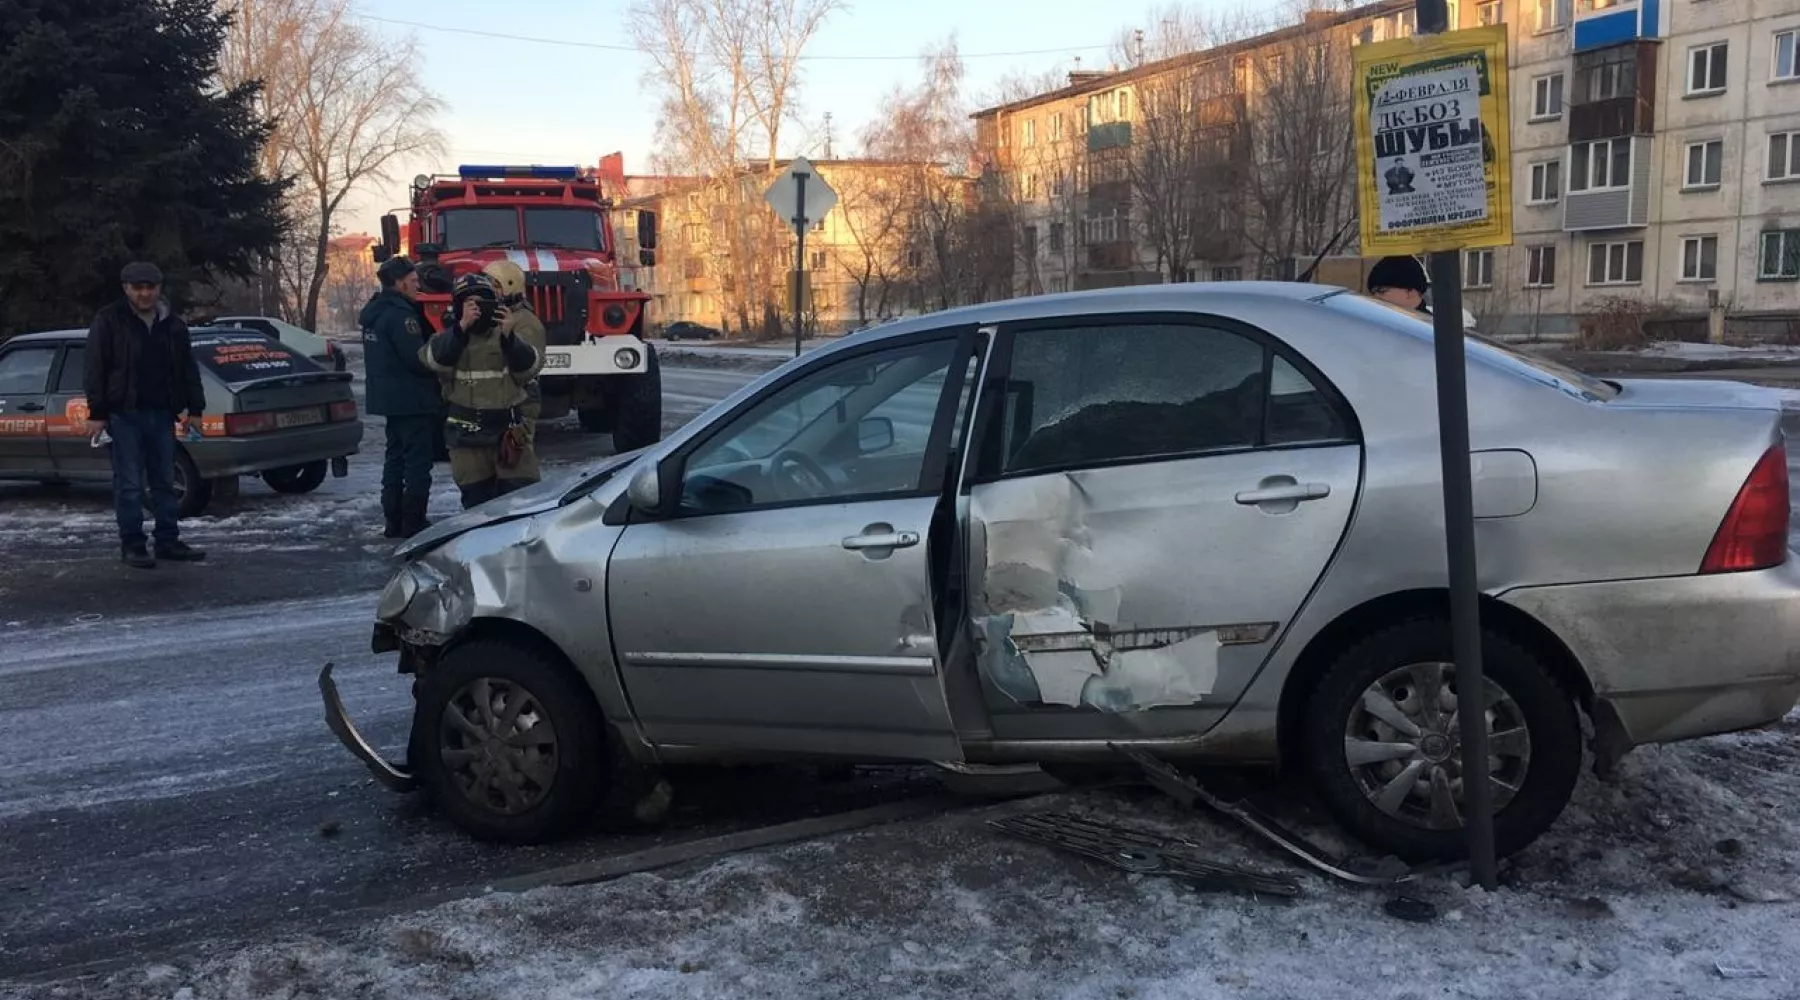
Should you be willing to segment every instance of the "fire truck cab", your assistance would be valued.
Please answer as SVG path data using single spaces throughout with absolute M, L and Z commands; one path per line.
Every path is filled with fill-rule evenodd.
M 381 217 L 382 238 L 372 250 L 377 263 L 406 252 L 419 267 L 422 307 L 435 332 L 446 324 L 454 280 L 500 259 L 510 259 L 525 272 L 529 303 L 547 330 L 549 343 L 539 384 L 542 420 L 554 420 L 574 411 L 587 431 L 611 431 L 617 451 L 635 450 L 658 441 L 661 435 L 660 371 L 654 350 L 643 338 L 648 294 L 626 286 L 625 273 L 655 264 L 656 215 L 642 209 L 636 213 L 636 261 L 622 262 L 599 176 L 578 166 L 462 166 L 455 175 L 421 175 L 413 180 L 405 226 L 395 213 Z

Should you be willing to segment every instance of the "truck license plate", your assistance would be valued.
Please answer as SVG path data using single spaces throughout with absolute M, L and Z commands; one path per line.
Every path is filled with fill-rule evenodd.
M 572 367 L 572 355 L 565 352 L 546 352 L 545 356 L 543 368 L 548 369 L 566 369 Z
M 323 410 L 316 407 L 284 411 L 276 413 L 276 426 L 283 429 L 314 425 L 324 422 Z

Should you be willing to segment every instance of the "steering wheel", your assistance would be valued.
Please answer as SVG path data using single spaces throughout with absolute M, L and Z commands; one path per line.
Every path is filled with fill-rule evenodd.
M 832 480 L 823 468 L 810 456 L 795 450 L 787 450 L 775 455 L 770 464 L 770 478 L 785 499 L 797 500 L 815 498 L 829 495 L 832 490 Z

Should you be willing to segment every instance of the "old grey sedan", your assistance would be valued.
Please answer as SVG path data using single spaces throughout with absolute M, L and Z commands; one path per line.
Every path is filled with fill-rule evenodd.
M 1800 694 L 1800 569 L 1788 560 L 1789 485 L 1776 397 L 1731 382 L 1598 380 L 1483 341 L 1467 348 L 1487 687 L 1463 702 L 1451 656 L 1430 327 L 1417 316 L 1343 290 L 1307 284 L 1222 283 L 1075 293 L 983 305 L 894 323 L 801 357 L 745 388 L 660 445 L 468 512 L 413 540 L 377 607 L 376 650 L 398 651 L 417 700 L 407 764 L 384 762 L 354 730 L 324 675 L 329 720 L 344 742 L 394 788 L 419 786 L 459 824 L 480 837 L 535 842 L 587 815 L 634 766 L 800 756 L 975 763 L 1100 761 L 1124 743 L 1186 763 L 1278 763 L 1305 773 L 1341 824 L 1373 846 L 1409 858 L 1451 858 L 1463 851 L 1462 791 L 1470 773 L 1492 782 L 1500 850 L 1514 852 L 1546 830 L 1569 800 L 1585 755 L 1582 716 L 1591 721 L 1593 758 L 1608 766 L 1632 747 L 1762 725 L 1784 716 Z M 1458 751 L 1458 712 L 1484 711 L 1491 734 L 1488 760 L 1467 762 Z

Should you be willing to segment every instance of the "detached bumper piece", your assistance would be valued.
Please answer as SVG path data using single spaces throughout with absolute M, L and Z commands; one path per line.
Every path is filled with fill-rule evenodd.
M 1339 880 L 1363 886 L 1390 887 L 1405 884 L 1426 876 L 1446 874 L 1466 868 L 1466 864 L 1458 862 L 1411 870 L 1393 859 L 1387 859 L 1394 867 L 1384 871 L 1360 870 L 1283 826 L 1247 799 L 1229 801 L 1211 792 L 1188 775 L 1139 748 L 1109 743 L 1112 750 L 1139 766 L 1150 785 L 1188 808 L 1204 805 L 1235 820 L 1254 833 L 1310 867 Z
M 349 751 L 366 765 L 377 781 L 391 790 L 402 793 L 410 792 L 418 788 L 418 781 L 406 767 L 387 761 L 367 741 L 348 718 L 339 693 L 331 676 L 333 664 L 327 663 L 320 674 L 319 685 L 324 702 L 326 721 L 332 732 Z
M 1106 824 L 1067 814 L 1049 813 L 1023 815 L 990 821 L 990 825 L 1005 834 L 1091 858 L 1129 873 L 1179 878 L 1202 890 L 1232 890 L 1291 899 L 1300 895 L 1299 881 L 1288 875 L 1266 873 L 1212 861 L 1200 856 L 1190 845 L 1116 825 Z

